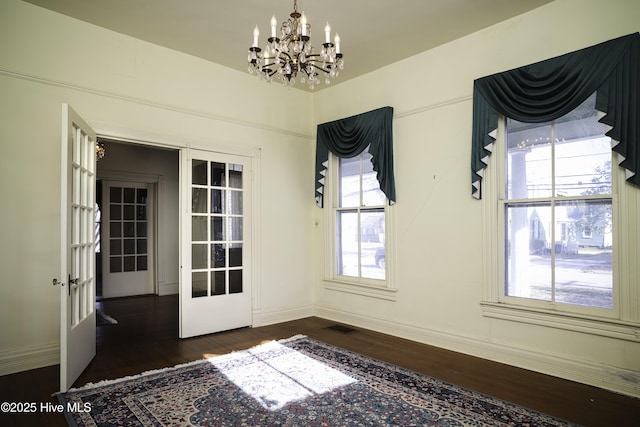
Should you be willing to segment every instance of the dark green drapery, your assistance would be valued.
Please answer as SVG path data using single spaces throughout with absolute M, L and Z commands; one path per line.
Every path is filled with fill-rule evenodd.
M 324 207 L 324 189 L 326 172 L 328 165 L 329 151 L 341 158 L 352 158 L 363 152 L 368 145 L 372 159 L 373 169 L 377 174 L 377 179 L 390 204 L 396 201 L 393 159 L 393 139 L 392 130 L 393 108 L 388 106 L 346 118 L 318 125 L 317 132 L 316 162 L 314 187 L 316 202 L 319 207 Z
M 640 185 L 640 57 L 640 33 L 635 33 L 555 58 L 475 80 L 473 96 L 473 128 L 471 162 L 472 184 L 472 196 L 481 198 L 481 181 L 491 153 L 491 145 L 495 140 L 499 114 L 522 122 L 539 123 L 554 120 L 572 111 L 596 91 L 596 109 L 606 115 L 599 121 L 612 128 L 605 134 L 615 141 L 613 149 L 622 159 L 620 166 L 626 169 L 628 182 Z

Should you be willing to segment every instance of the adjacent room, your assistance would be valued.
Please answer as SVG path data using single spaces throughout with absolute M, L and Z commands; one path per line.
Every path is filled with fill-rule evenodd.
M 98 410 L 80 386 L 180 365 L 161 381 L 184 385 L 162 394 L 173 403 L 193 394 L 194 413 L 182 421 L 187 425 L 243 425 L 268 425 L 273 414 L 293 414 L 300 425 L 410 425 L 436 419 L 456 425 L 491 423 L 471 407 L 491 407 L 517 425 L 634 425 L 640 415 L 640 6 L 636 0 L 339 1 L 263 0 L 174 2 L 170 0 L 4 0 L 0 6 L 0 104 L 2 119 L 0 258 L 0 388 L 3 413 L 13 424 L 92 425 L 81 412 Z M 377 386 L 402 396 L 409 409 L 387 400 L 375 400 L 393 416 L 372 419 L 351 409 L 319 419 L 307 418 L 321 406 L 341 407 L 347 388 L 364 396 L 364 385 L 402 373 L 407 383 Z M 428 415 L 421 383 L 469 402 L 454 423 L 443 407 Z M 222 419 L 211 409 L 236 399 L 260 409 Z M 151 418 L 136 418 L 143 425 L 162 411 L 160 399 L 129 403 Z M 227 396 L 208 392 L 221 382 L 234 383 Z M 36 404 L 31 419 L 17 409 L 19 401 Z M 271 380 L 287 389 L 262 390 Z M 239 364 L 255 366 L 256 371 L 236 371 Z M 208 377 L 206 384 L 190 385 L 195 377 Z M 176 424 L 159 416 L 154 422 Z

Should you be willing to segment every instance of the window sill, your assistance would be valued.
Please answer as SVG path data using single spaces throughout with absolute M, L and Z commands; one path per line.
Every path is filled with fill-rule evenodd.
M 640 342 L 640 324 L 612 319 L 598 318 L 555 312 L 548 310 L 517 306 L 502 303 L 482 302 L 483 315 L 487 317 L 561 329 L 635 342 Z
M 339 281 L 335 279 L 324 279 L 324 286 L 325 289 L 365 296 L 375 298 L 391 301 L 396 301 L 396 297 L 397 289 L 360 283 Z

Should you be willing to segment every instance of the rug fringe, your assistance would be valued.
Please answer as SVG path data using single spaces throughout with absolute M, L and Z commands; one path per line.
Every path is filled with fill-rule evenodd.
M 82 391 L 103 386 L 116 384 L 122 382 L 153 375 L 163 372 L 175 370 L 207 362 L 213 359 L 227 357 L 236 353 L 248 351 L 264 344 L 260 344 L 247 349 L 234 351 L 230 353 L 208 358 L 199 359 L 197 360 L 180 364 L 170 367 L 161 368 L 153 370 L 145 371 L 139 374 L 124 377 L 110 380 L 104 380 L 93 383 L 88 383 L 81 387 L 68 389 L 68 392 L 73 392 Z M 291 337 L 279 340 L 276 342 L 283 343 L 290 342 L 307 337 L 306 335 L 298 334 Z M 270 341 L 275 343 L 275 340 Z

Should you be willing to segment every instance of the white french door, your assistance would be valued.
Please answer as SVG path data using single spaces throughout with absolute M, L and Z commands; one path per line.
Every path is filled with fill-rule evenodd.
M 61 207 L 61 280 L 53 283 L 61 283 L 60 374 L 60 391 L 67 391 L 96 354 L 95 281 L 95 219 L 96 157 L 95 152 L 96 134 L 70 106 L 62 104 Z
M 180 306 L 180 337 L 185 338 L 252 325 L 251 291 L 252 185 L 251 158 L 190 149 L 183 152 L 181 163 L 181 188 L 186 190 L 181 198 L 181 275 Z
M 148 294 L 155 293 L 154 273 L 154 205 L 152 184 L 137 182 L 102 181 L 102 253 L 103 257 L 102 274 L 102 297 L 109 298 Z

